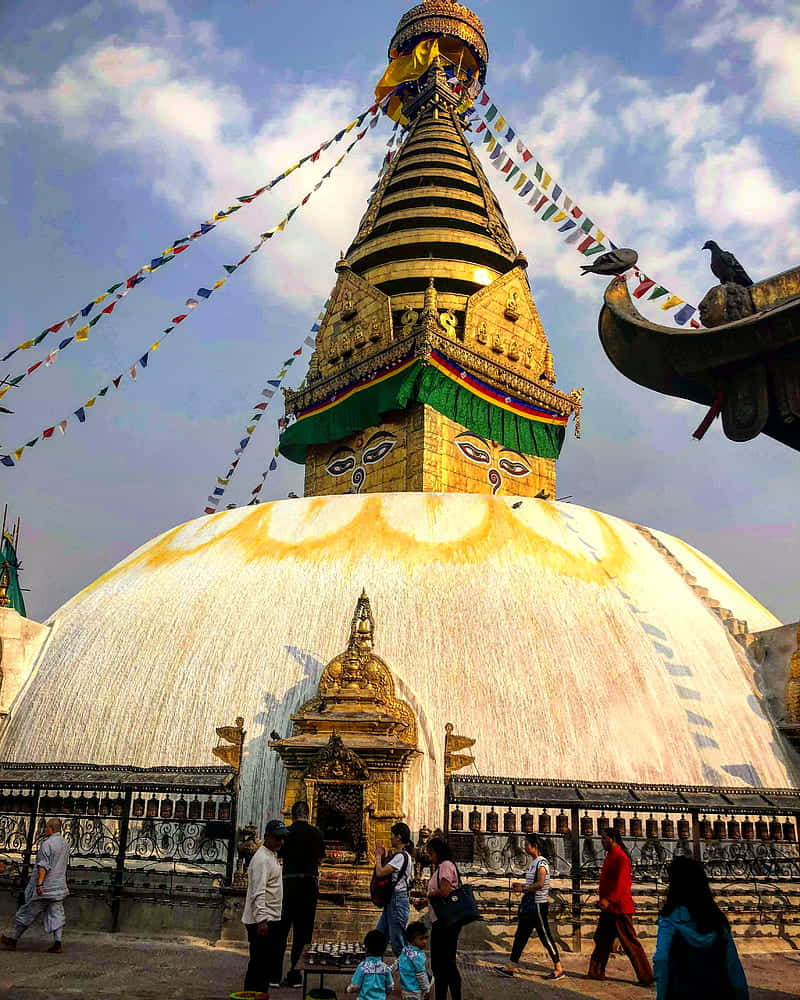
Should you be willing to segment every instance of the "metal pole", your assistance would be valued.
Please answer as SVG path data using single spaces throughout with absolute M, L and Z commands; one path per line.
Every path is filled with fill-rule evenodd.
M 129 787 L 125 792 L 122 815 L 119 824 L 119 846 L 112 888 L 111 917 L 111 933 L 119 932 L 119 919 L 124 875 L 132 797 L 133 790 Z
M 579 807 L 573 806 L 571 810 L 571 878 L 572 942 L 573 950 L 580 955 L 582 948 L 581 907 L 580 856 Z
M 26 844 L 21 871 L 21 880 L 20 895 L 24 894 L 24 890 L 29 874 L 32 851 L 36 833 L 36 823 L 41 791 L 40 785 L 36 784 L 33 787 L 33 793 L 29 821 L 29 827 L 26 840 Z
M 691 827 L 694 857 L 696 861 L 702 863 L 702 855 L 700 839 L 699 820 L 698 818 L 699 814 L 697 810 L 690 810 L 691 822 Z
M 238 806 L 239 776 L 237 772 L 234 783 L 231 799 L 231 821 L 232 827 L 228 843 L 228 855 L 226 865 L 226 869 L 225 882 L 226 886 L 232 886 L 234 867 L 236 856 L 236 846 L 238 815 Z

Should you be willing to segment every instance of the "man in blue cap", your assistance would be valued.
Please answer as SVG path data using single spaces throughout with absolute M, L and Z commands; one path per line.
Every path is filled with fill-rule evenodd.
M 248 885 L 242 917 L 247 930 L 250 957 L 244 984 L 244 991 L 258 991 L 267 993 L 270 986 L 275 987 L 280 984 L 282 971 L 283 945 L 281 930 L 281 919 L 283 891 L 281 866 L 276 856 L 288 834 L 288 830 L 280 820 L 270 820 L 265 828 L 263 845 L 255 852 L 248 868 Z

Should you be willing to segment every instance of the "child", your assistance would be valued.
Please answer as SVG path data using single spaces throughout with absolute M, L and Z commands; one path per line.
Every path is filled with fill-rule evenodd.
M 428 932 L 425 924 L 419 920 L 409 924 L 405 930 L 408 943 L 403 949 L 400 957 L 391 970 L 399 969 L 402 1000 L 425 1000 L 430 994 L 432 984 L 427 973 L 425 952 L 428 944 Z
M 390 969 L 383 961 L 383 955 L 387 946 L 386 936 L 381 931 L 373 930 L 366 934 L 364 941 L 367 954 L 366 959 L 360 963 L 347 989 L 348 993 L 358 993 L 359 1000 L 385 1000 L 393 988 L 393 979 Z

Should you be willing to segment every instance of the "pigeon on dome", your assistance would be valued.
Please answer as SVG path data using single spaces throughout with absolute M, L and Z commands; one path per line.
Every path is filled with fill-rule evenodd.
M 635 250 L 628 248 L 619 248 L 600 256 L 592 265 L 582 265 L 581 270 L 582 275 L 589 273 L 603 275 L 620 275 L 637 264 L 638 254 Z
M 754 283 L 732 252 L 722 250 L 714 240 L 708 240 L 703 246 L 703 250 L 711 250 L 711 260 L 710 264 L 712 272 L 719 280 L 721 284 L 731 283 L 749 287 Z

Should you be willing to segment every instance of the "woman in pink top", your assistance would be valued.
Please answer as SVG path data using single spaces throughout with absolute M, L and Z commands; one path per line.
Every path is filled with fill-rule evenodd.
M 438 921 L 431 901 L 448 896 L 460 883 L 458 872 L 452 860 L 448 844 L 440 838 L 432 838 L 426 847 L 433 867 L 433 873 L 428 884 L 427 894 L 414 903 L 417 909 L 421 910 L 428 906 L 432 925 L 430 942 L 431 964 L 434 980 L 435 1000 L 447 1000 L 448 992 L 452 1000 L 462 1000 L 461 979 L 456 960 L 460 926 L 445 929 Z

